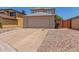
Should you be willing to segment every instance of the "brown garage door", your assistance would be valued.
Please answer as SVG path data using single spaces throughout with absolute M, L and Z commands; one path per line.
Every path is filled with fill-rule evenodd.
M 45 17 L 39 16 L 41 17 L 29 17 L 28 20 L 28 27 L 38 27 L 36 28 L 44 27 L 42 28 L 46 27 L 44 28 L 51 26 L 49 25 L 50 21 L 49 23 L 50 19 L 49 17 Z

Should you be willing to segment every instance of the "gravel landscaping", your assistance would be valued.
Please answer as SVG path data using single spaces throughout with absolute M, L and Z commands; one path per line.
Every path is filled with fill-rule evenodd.
M 46 37 L 40 46 L 38 50 L 38 51 L 45 52 L 68 52 L 71 51 L 69 52 L 73 51 L 71 52 L 78 51 L 79 51 L 79 31 L 66 29 L 67 30 L 62 30 L 58 29 L 60 30 L 48 30 L 47 36 Z

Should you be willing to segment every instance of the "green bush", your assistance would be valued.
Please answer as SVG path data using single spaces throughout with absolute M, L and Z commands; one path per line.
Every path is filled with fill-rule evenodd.
M 56 20 L 62 20 L 62 18 L 61 17 L 56 15 Z

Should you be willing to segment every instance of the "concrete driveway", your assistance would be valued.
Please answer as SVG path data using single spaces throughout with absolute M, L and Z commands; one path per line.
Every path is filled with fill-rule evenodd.
M 29 29 L 18 29 L 10 31 L 0 34 L 0 41 L 4 43 L 0 43 L 0 51 L 25 51 L 30 52 L 28 51 L 32 52 L 37 51 L 39 52 L 40 51 L 44 52 L 48 51 L 46 52 L 55 51 L 79 51 L 79 31 L 67 29 L 31 29 L 27 28 Z M 2 49 L 3 48 L 5 49 Z
M 44 39 L 46 35 L 47 31 L 48 30 L 36 29 L 19 29 L 11 31 L 4 33 L 0 34 L 0 40 L 9 44 L 11 45 L 9 46 L 12 46 L 14 48 L 18 51 L 37 51 L 37 50 L 39 47 L 41 43 Z M 6 51 L 7 51 L 7 50 L 6 49 Z

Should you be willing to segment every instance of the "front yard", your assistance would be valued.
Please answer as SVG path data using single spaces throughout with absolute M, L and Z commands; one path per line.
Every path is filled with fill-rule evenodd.
M 67 29 L 34 29 L 30 28 L 26 29 L 19 29 L 21 28 L 14 30 L 10 31 L 12 30 L 9 31 L 10 30 L 2 30 L 2 32 L 1 31 L 0 37 L 0 41 L 5 42 L 5 43 L 10 45 L 11 48 L 15 49 L 15 51 L 38 51 L 39 52 L 40 51 L 45 52 L 45 51 L 49 52 L 50 51 L 55 52 L 60 51 L 58 52 L 65 51 L 63 52 L 74 51 L 79 51 L 79 32 L 75 30 Z M 2 50 L 2 46 L 6 49 L 3 50 L 7 51 L 10 50 L 11 52 L 11 49 L 7 48 L 7 49 L 4 47 L 8 47 L 6 46 L 8 45 L 4 46 L 1 44 L 0 45 L 0 51 L 2 51 L 1 48 Z M 4 31 L 8 31 L 9 32 L 6 32 Z M 3 32 L 5 32 L 5 33 L 1 33 Z

